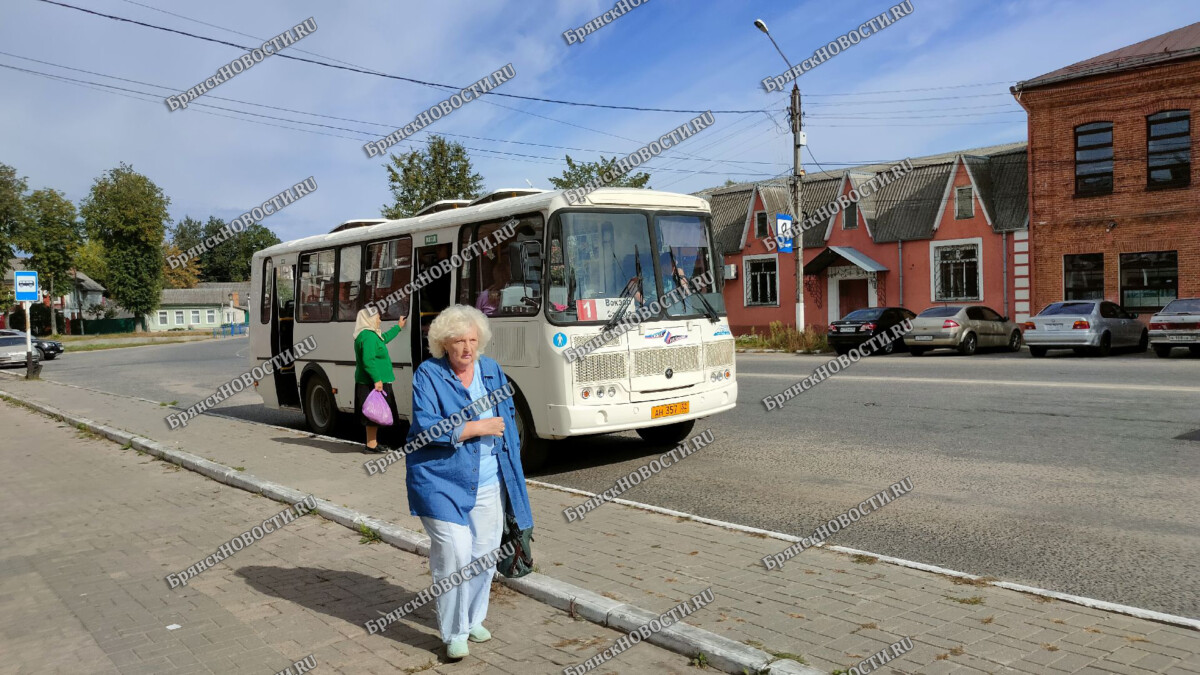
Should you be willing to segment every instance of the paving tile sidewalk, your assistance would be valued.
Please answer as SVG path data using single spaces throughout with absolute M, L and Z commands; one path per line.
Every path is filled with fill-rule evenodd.
M 402 604 L 429 583 L 427 559 L 380 544 L 362 544 L 350 530 L 314 515 L 302 517 L 192 579 L 187 586 L 170 590 L 163 577 L 206 557 L 224 542 L 282 510 L 280 503 L 213 481 L 0 400 L 0 425 L 5 434 L 0 460 L 0 602 L 0 673 L 123 673 L 275 673 L 310 655 L 318 664 L 312 673 L 559 673 L 601 651 L 618 638 L 618 632 L 567 615 L 500 585 L 494 585 L 489 622 L 495 637 L 490 643 L 471 645 L 472 656 L 458 664 L 440 664 L 433 608 L 429 605 L 380 634 L 369 635 L 362 623 Z M 686 673 L 687 658 L 646 643 L 630 649 L 594 672 Z
M 555 490 L 530 487 L 536 526 L 535 557 L 542 573 L 647 609 L 661 611 L 712 585 L 718 601 L 687 619 L 694 625 L 774 653 L 801 655 L 818 670 L 843 669 L 906 636 L 916 647 L 887 667 L 895 673 L 1025 672 L 1030 673 L 1200 673 L 1200 632 L 988 586 L 976 587 L 930 573 L 855 558 L 826 550 L 807 550 L 780 571 L 766 571 L 758 560 L 786 547 L 788 543 L 610 503 L 592 513 L 583 522 L 567 524 L 560 511 L 584 498 Z M 408 515 L 402 465 L 381 476 L 368 477 L 361 466 L 367 458 L 354 446 L 254 424 L 204 416 L 171 433 L 162 419 L 168 410 L 147 402 L 49 383 L 0 379 L 0 388 L 132 432 L 315 495 L 416 531 L 420 521 Z M 669 471 L 654 480 L 671 480 Z

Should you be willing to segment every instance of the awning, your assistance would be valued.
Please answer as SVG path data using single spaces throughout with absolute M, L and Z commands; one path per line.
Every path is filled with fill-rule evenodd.
M 805 265 L 803 272 L 807 275 L 819 274 L 829 266 L 843 260 L 851 263 L 868 272 L 887 272 L 887 268 L 864 254 L 851 247 L 829 246 L 816 257 Z

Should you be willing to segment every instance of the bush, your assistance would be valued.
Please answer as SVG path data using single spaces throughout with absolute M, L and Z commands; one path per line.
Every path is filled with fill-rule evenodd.
M 822 352 L 829 351 L 827 339 L 827 331 L 824 327 L 818 328 L 809 327 L 802 334 L 793 326 L 777 321 L 769 325 L 769 335 L 761 336 L 752 330 L 750 334 L 739 336 L 737 340 L 738 347 L 749 348 L 783 350 L 788 352 L 803 351 L 813 351 Z

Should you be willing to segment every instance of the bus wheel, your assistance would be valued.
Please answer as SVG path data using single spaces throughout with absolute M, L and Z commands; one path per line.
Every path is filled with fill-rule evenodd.
M 636 429 L 637 434 L 646 442 L 652 445 L 675 445 L 688 437 L 694 427 L 695 419 L 661 426 Z
M 523 470 L 526 474 L 539 470 L 546 462 L 548 455 L 548 441 L 540 438 L 535 433 L 528 407 L 523 398 L 518 397 L 516 404 L 517 413 L 516 422 L 521 445 L 521 459 Z
M 303 408 L 308 428 L 315 433 L 323 435 L 332 435 L 336 428 L 339 416 L 332 390 L 327 380 L 323 374 L 313 374 L 306 383 L 303 404 Z

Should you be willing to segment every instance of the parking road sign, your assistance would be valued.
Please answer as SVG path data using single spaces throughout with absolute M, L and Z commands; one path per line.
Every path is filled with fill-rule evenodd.
M 39 299 L 39 292 L 38 273 L 35 271 L 14 271 L 14 281 L 17 302 L 37 302 Z

